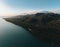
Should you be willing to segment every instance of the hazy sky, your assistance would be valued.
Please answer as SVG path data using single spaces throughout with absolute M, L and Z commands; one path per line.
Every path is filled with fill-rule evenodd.
M 60 0 L 0 0 L 0 15 L 6 15 L 17 14 L 25 12 L 28 13 L 28 11 L 31 12 L 31 11 L 35 12 L 33 11 L 46 10 L 60 10 Z
M 6 0 L 5 2 L 10 5 L 14 7 L 26 9 L 56 9 L 54 8 L 59 9 L 60 7 L 60 0 Z

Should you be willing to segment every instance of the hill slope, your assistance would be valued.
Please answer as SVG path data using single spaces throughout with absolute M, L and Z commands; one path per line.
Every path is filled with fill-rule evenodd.
M 33 34 L 41 39 L 49 41 L 50 43 L 59 44 L 60 44 L 60 14 L 48 13 L 37 13 L 35 14 L 27 15 L 20 17 L 22 16 L 18 16 L 11 18 L 13 17 L 9 18 L 4 18 L 5 20 L 13 23 L 17 25 L 21 26 L 32 33 Z

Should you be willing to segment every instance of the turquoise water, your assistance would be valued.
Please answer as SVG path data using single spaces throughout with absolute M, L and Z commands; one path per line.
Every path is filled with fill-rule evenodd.
M 58 46 L 54 46 L 50 44 L 48 44 L 46 43 L 41 40 L 40 40 L 32 35 L 32 34 L 27 31 L 23 28 L 8 22 L 2 19 L 0 19 L 0 47 L 56 47 Z

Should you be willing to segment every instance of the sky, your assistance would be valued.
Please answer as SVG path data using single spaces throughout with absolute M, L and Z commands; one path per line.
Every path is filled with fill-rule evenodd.
M 54 11 L 58 10 L 59 12 L 60 8 L 60 0 L 0 0 L 0 16 L 10 16 L 24 13 L 32 13 L 30 12 L 35 13 L 37 11 Z

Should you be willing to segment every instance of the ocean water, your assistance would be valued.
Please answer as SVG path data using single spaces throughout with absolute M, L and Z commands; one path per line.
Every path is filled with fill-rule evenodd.
M 42 41 L 43 40 L 40 40 L 32 35 L 33 34 L 29 33 L 30 32 L 25 30 L 25 29 L 21 27 L 8 22 L 1 18 L 0 19 L 0 47 L 60 47 L 60 46 L 58 46 L 52 45 Z

